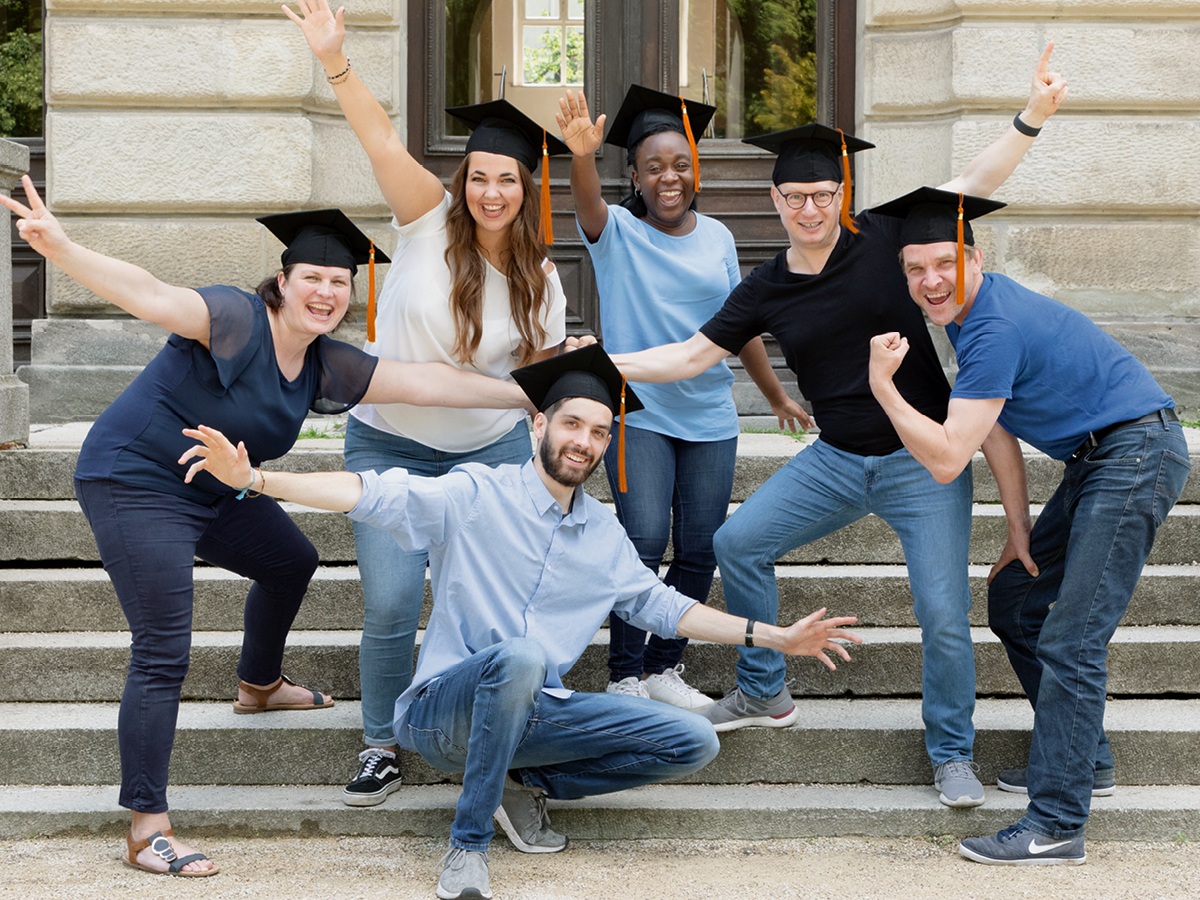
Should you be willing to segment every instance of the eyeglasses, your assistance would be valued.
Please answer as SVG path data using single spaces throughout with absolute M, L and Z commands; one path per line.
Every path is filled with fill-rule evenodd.
M 783 195 L 786 203 L 791 209 L 802 209 L 810 198 L 816 208 L 826 208 L 833 202 L 836 192 L 824 191 L 819 191 L 814 193 L 794 192 Z

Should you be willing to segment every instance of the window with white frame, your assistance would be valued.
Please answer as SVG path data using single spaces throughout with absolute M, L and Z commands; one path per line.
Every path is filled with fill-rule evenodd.
M 521 63 L 519 68 L 521 83 L 526 86 L 575 86 L 583 84 L 584 62 L 584 0 L 519 0 L 516 4 L 517 18 L 516 34 Z

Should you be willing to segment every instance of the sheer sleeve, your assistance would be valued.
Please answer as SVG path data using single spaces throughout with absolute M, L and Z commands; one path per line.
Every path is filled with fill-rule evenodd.
M 256 302 L 262 302 L 254 295 L 226 284 L 196 289 L 209 309 L 210 325 L 209 353 L 213 360 L 221 386 L 227 390 L 238 378 L 252 359 L 261 339 L 261 329 L 266 326 L 266 318 L 256 314 Z
M 334 414 L 344 412 L 359 402 L 366 393 L 379 360 L 350 344 L 321 335 L 316 342 L 316 351 L 319 368 L 319 377 L 316 393 L 311 406 L 312 411 L 323 414 Z

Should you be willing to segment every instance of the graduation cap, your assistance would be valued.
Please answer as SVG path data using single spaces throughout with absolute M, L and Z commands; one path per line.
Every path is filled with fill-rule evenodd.
M 695 134 L 702 134 L 716 112 L 716 107 L 694 101 L 686 101 L 680 96 L 668 94 L 635 84 L 630 86 L 605 139 L 606 143 L 625 148 L 634 146 L 652 132 L 671 130 L 685 135 L 691 151 L 696 193 L 700 192 L 699 162 Z
M 645 408 L 599 343 L 514 370 L 511 375 L 541 413 L 560 400 L 581 397 L 605 404 L 620 420 L 618 443 L 618 478 L 620 492 L 626 492 L 624 457 L 624 437 L 625 415 Z
M 807 125 L 769 134 L 743 139 L 743 143 L 750 144 L 777 155 L 772 177 L 773 184 L 798 183 L 802 184 L 823 181 L 834 181 L 844 185 L 840 223 L 854 233 L 858 231 L 850 215 L 851 199 L 850 154 L 874 148 L 874 144 L 846 134 L 841 130 L 813 123 Z
M 956 305 L 964 304 L 964 245 L 974 246 L 974 238 L 969 221 L 1003 208 L 1007 205 L 998 201 L 927 187 L 923 187 L 873 209 L 874 213 L 904 219 L 901 229 L 901 245 L 953 242 L 957 243 L 957 266 Z
M 466 146 L 466 152 L 481 151 L 512 157 L 524 165 L 532 173 L 537 169 L 539 162 L 548 162 L 543 158 L 570 152 L 566 144 L 556 137 L 547 134 L 546 130 L 506 100 L 501 99 L 479 104 L 449 108 L 444 111 L 473 130 Z M 548 164 L 543 164 L 541 180 L 541 214 L 539 240 L 547 244 L 554 243 L 550 219 L 550 193 Z
M 264 216 L 256 219 L 287 246 L 281 255 L 281 264 L 285 267 L 298 263 L 345 268 L 355 275 L 359 263 L 369 263 L 368 340 L 374 342 L 375 286 L 375 263 L 390 263 L 390 258 L 381 251 L 376 250 L 373 241 L 354 225 L 340 209 L 330 208 Z

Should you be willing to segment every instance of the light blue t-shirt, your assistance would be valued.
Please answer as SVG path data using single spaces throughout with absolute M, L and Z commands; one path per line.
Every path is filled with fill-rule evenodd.
M 950 398 L 981 399 L 1007 399 L 998 421 L 1009 432 L 1058 460 L 1067 460 L 1091 432 L 1175 405 L 1144 366 L 1128 351 L 1083 314 L 1063 304 L 1025 288 L 1006 276 L 987 272 L 962 327 L 952 323 L 945 330 L 955 348 L 959 372 Z
M 681 237 L 664 234 L 617 205 L 609 205 L 607 224 L 594 244 L 583 237 L 592 259 L 598 285 L 602 333 L 607 353 L 635 352 L 663 344 L 687 340 L 718 311 L 741 278 L 734 238 L 727 228 L 715 220 L 697 213 L 694 231 Z M 731 388 L 734 378 L 724 360 L 691 379 L 661 384 L 633 383 L 646 409 L 626 415 L 627 425 L 691 441 L 714 441 L 736 437 L 739 430 Z

